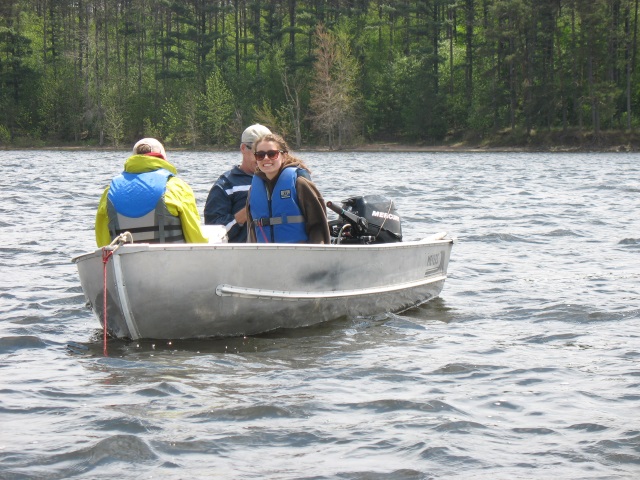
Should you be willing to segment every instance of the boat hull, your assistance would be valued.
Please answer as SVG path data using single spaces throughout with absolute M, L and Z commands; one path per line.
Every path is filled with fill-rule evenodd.
M 115 337 L 135 339 L 144 338 L 170 339 L 252 335 L 277 329 L 303 327 L 342 317 L 400 311 L 425 302 L 439 295 L 444 285 L 453 240 L 446 239 L 374 245 L 211 244 L 126 244 L 115 250 L 105 266 L 101 250 L 75 258 L 85 296 L 100 324 L 104 326 L 104 271 L 106 267 L 106 312 L 108 332 Z

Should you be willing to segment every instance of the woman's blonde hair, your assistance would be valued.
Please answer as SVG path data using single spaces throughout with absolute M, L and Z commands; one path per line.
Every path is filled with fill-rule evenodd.
M 271 133 L 260 136 L 253 144 L 252 150 L 254 154 L 256 153 L 258 144 L 262 142 L 273 142 L 278 145 L 278 149 L 282 151 L 284 156 L 282 164 L 283 168 L 289 164 L 296 163 L 302 168 L 311 173 L 311 171 L 302 160 L 291 153 L 288 145 L 282 136 L 274 133 Z M 260 167 L 256 166 L 256 171 L 258 171 Z

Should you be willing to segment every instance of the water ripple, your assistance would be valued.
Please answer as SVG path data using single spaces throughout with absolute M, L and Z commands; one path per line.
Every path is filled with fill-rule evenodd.
M 48 345 L 42 339 L 36 336 L 28 336 L 25 335 L 21 336 L 0 337 L 0 354 L 12 353 L 24 349 L 37 349 L 44 348 Z
M 1 479 L 123 478 L 361 479 L 558 479 L 636 480 L 640 461 L 640 425 L 636 419 L 640 387 L 640 274 L 638 267 L 640 216 L 636 215 L 640 154 L 404 153 L 300 152 L 325 199 L 336 201 L 358 194 L 377 193 L 392 197 L 401 216 L 405 239 L 423 238 L 441 230 L 456 238 L 443 296 L 404 313 L 342 319 L 315 327 L 243 338 L 128 342 L 109 339 L 105 357 L 100 326 L 86 306 L 72 257 L 93 249 L 95 209 L 104 187 L 120 170 L 129 151 L 0 151 L 3 166 L 0 241 L 0 419 L 4 434 L 0 436 Z M 238 152 L 173 151 L 168 156 L 194 191 L 200 212 L 214 180 L 240 158 Z

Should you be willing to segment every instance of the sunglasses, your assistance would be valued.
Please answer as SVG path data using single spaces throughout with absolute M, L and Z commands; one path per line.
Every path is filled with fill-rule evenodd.
M 284 151 L 280 150 L 271 150 L 267 151 L 258 151 L 254 153 L 256 160 L 261 161 L 265 159 L 265 157 L 267 157 L 271 160 L 275 160 L 279 155 L 281 153 L 285 153 Z

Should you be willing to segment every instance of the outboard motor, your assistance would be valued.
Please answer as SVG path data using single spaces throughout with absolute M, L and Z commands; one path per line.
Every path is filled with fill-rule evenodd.
M 383 196 L 377 195 L 368 195 L 349 198 L 343 201 L 341 208 L 328 201 L 326 206 L 339 215 L 339 219 L 328 222 L 333 243 L 359 243 L 363 244 L 374 243 L 389 243 L 402 241 L 401 219 L 397 213 L 393 201 Z

